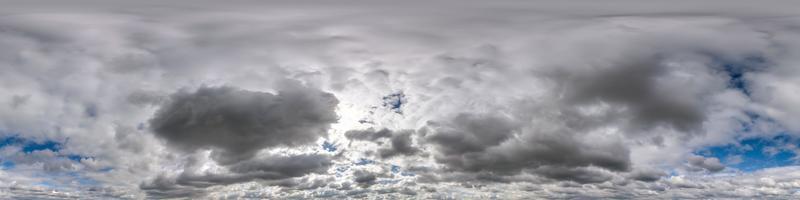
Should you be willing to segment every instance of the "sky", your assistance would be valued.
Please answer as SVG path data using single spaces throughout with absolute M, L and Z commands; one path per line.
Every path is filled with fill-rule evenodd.
M 0 187 L 0 199 L 800 199 L 800 60 L 800 3 L 793 1 L 710 0 L 706 1 L 605 0 L 548 1 L 501 0 L 497 1 L 279 0 L 174 0 L 164 1 L 78 0 L 72 1 L 38 0 L 20 1 L 0 0 Z

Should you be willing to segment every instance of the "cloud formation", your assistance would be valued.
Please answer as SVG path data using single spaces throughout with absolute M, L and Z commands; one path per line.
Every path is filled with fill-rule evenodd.
M 4 3 L 0 11 L 0 149 L 0 198 L 162 199 L 167 198 L 340 199 L 350 198 L 517 199 L 735 199 L 742 198 L 797 199 L 800 186 L 797 165 L 800 126 L 797 122 L 800 82 L 800 32 L 797 8 L 792 1 L 749 2 L 740 0 L 647 2 L 622 0 L 556 2 L 542 1 L 371 1 L 276 1 L 223 3 L 212 1 L 137 2 L 80 0 L 77 4 L 46 0 Z
M 271 147 L 303 145 L 314 142 L 320 137 L 326 135 L 331 123 L 335 123 L 338 118 L 334 110 L 338 102 L 334 95 L 299 86 L 282 90 L 276 95 L 269 93 L 247 91 L 229 87 L 210 88 L 202 87 L 191 93 L 181 91 L 172 95 L 170 102 L 163 105 L 149 122 L 156 136 L 164 138 L 168 144 L 190 151 L 211 147 L 215 161 L 228 164 L 251 158 L 260 150 Z

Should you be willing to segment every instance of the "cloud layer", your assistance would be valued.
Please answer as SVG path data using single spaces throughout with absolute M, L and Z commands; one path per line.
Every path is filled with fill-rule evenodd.
M 0 10 L 0 158 L 0 198 L 160 199 L 165 198 L 254 198 L 258 199 L 367 198 L 415 199 L 420 198 L 674 199 L 743 198 L 797 199 L 800 175 L 796 173 L 800 126 L 797 122 L 800 82 L 800 19 L 792 1 L 645 2 L 624 0 L 559 2 L 475 1 L 390 2 L 386 1 L 296 2 L 280 1 L 221 3 L 212 1 L 132 2 L 84 0 L 77 5 L 46 0 L 6 3 Z

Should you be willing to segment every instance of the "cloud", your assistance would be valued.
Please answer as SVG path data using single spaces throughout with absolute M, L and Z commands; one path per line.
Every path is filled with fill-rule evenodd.
M 545 167 L 540 167 L 534 170 L 534 173 L 541 175 L 548 178 L 559 180 L 565 180 L 572 181 L 580 183 L 600 183 L 611 180 L 612 176 L 600 170 L 593 170 L 590 168 L 567 168 L 559 167 L 543 166 Z
M 202 87 L 193 92 L 181 91 L 171 96 L 171 101 L 163 105 L 150 121 L 153 131 L 157 136 L 166 140 L 169 144 L 181 149 L 191 151 L 206 148 L 214 149 L 214 159 L 220 163 L 229 164 L 249 159 L 261 149 L 282 146 L 293 146 L 311 143 L 321 136 L 325 136 L 331 123 L 336 122 L 337 116 L 334 110 L 338 101 L 333 95 L 319 91 L 298 86 L 281 90 L 276 96 L 270 93 L 249 91 L 228 87 Z
M 348 139 L 358 141 L 367 141 L 375 143 L 383 147 L 377 149 L 378 155 L 382 158 L 389 158 L 400 155 L 410 156 L 422 152 L 419 148 L 414 145 L 413 137 L 417 135 L 415 131 L 409 130 L 392 131 L 386 128 L 377 131 L 371 128 L 370 129 L 360 130 L 350 130 L 344 134 Z M 388 141 L 384 141 L 384 138 L 388 138 Z
M 725 167 L 725 166 L 721 164 L 719 159 L 714 157 L 710 158 L 703 157 L 701 156 L 693 155 L 688 158 L 688 163 L 691 171 L 692 170 L 706 170 L 710 172 L 717 172 L 721 171 L 726 168 Z
M 373 184 L 377 180 L 377 176 L 374 174 L 366 171 L 360 170 L 359 171 L 355 171 L 353 175 L 354 175 L 355 179 L 353 181 L 366 187 L 368 187 Z
M 150 197 L 196 197 L 207 194 L 206 188 L 262 180 L 276 181 L 277 185 L 286 184 L 293 185 L 293 178 L 302 177 L 308 174 L 325 172 L 332 163 L 328 156 L 313 154 L 304 154 L 287 156 L 272 154 L 257 156 L 261 150 L 310 144 L 327 135 L 331 123 L 335 123 L 338 117 L 334 110 L 339 101 L 331 94 L 305 87 L 290 81 L 276 94 L 243 90 L 231 87 L 201 87 L 193 92 L 182 90 L 171 95 L 169 100 L 162 105 L 150 121 L 151 128 L 156 136 L 165 140 L 167 144 L 190 155 L 181 173 L 175 174 L 168 173 L 161 174 L 149 181 L 142 182 L 140 188 L 146 191 Z M 204 171 L 200 166 L 207 165 L 206 156 L 212 159 L 221 166 L 215 171 Z M 210 150 L 208 155 L 192 155 L 192 153 Z
M 290 177 L 297 177 L 314 172 L 324 172 L 331 163 L 330 158 L 322 155 L 299 155 L 295 156 L 279 156 L 263 158 L 256 160 L 251 160 L 246 162 L 238 163 L 230 167 L 230 171 L 237 173 L 261 173 L 268 174 L 268 176 L 274 176 L 277 178 L 268 178 L 272 179 Z
M 460 114 L 447 123 L 433 123 L 432 133 L 426 139 L 436 146 L 439 153 L 435 155 L 437 162 L 444 164 L 451 170 L 474 172 L 490 172 L 502 175 L 514 175 L 524 171 L 559 180 L 571 180 L 579 182 L 601 182 L 611 179 L 593 170 L 589 170 L 585 167 L 595 166 L 613 171 L 626 171 L 631 168 L 627 149 L 619 143 L 585 143 L 569 136 L 569 133 L 557 132 L 528 132 L 511 119 L 488 115 Z
M 271 181 L 263 183 L 267 185 L 280 185 L 288 187 L 293 187 L 298 185 L 293 178 L 301 177 L 313 173 L 324 173 L 331 165 L 331 161 L 328 156 L 312 154 L 301 154 L 299 155 L 268 155 L 237 163 L 229 166 L 219 171 L 206 171 L 200 168 L 203 162 L 202 160 L 194 159 L 190 160 L 183 172 L 176 174 L 160 174 L 153 179 L 141 183 L 140 188 L 147 191 L 148 195 L 155 198 L 174 197 L 181 197 L 204 196 L 207 192 L 205 188 L 241 183 L 251 182 L 255 180 Z
M 412 136 L 413 132 L 411 131 L 402 131 L 394 134 L 390 140 L 391 147 L 378 149 L 379 153 L 381 157 L 386 158 L 392 157 L 398 155 L 405 155 L 407 156 L 416 154 L 420 152 L 418 148 L 413 146 Z
M 661 170 L 653 169 L 640 169 L 635 171 L 634 171 L 629 174 L 629 178 L 640 181 L 648 182 L 652 182 L 660 180 L 663 176 L 664 178 L 668 174 Z
M 492 146 L 497 146 L 511 137 L 517 127 L 510 119 L 506 118 L 491 116 L 483 116 L 471 114 L 460 114 L 452 119 L 452 125 L 439 127 L 438 123 L 432 123 L 432 126 L 440 128 L 425 139 L 435 144 L 439 144 L 439 150 L 444 154 L 451 154 L 458 155 L 466 153 L 477 152 L 483 151 Z
M 605 68 L 576 72 L 562 78 L 554 77 L 560 81 L 565 81 L 566 100 L 580 104 L 591 103 L 599 101 L 625 106 L 632 117 L 631 126 L 647 128 L 659 125 L 669 125 L 684 131 L 688 131 L 699 128 L 700 124 L 705 120 L 705 114 L 696 101 L 683 95 L 675 95 L 691 90 L 677 90 L 667 91 L 672 88 L 659 88 L 656 78 L 664 77 L 663 73 L 668 73 L 668 66 L 655 55 L 646 55 L 642 57 L 627 57 L 619 63 L 613 63 Z
M 355 140 L 360 140 L 375 141 L 382 138 L 387 138 L 391 137 L 392 133 L 392 131 L 388 129 L 383 129 L 376 131 L 373 129 L 367 129 L 365 130 L 351 130 L 345 133 L 345 135 L 348 139 Z

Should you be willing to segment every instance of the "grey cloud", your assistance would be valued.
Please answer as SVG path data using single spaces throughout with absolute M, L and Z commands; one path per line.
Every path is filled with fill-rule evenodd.
M 131 104 L 143 106 L 146 105 L 159 105 L 164 102 L 167 98 L 166 95 L 163 95 L 157 92 L 151 91 L 143 91 L 139 90 L 141 91 L 136 91 L 132 92 L 128 95 L 127 99 Z
M 345 135 L 348 139 L 355 140 L 361 140 L 374 141 L 383 138 L 387 138 L 391 137 L 392 133 L 392 131 L 388 129 L 383 129 L 376 131 L 373 129 L 367 129 L 365 130 L 350 130 L 345 133 Z
M 7 199 L 131 199 L 130 191 L 117 188 L 100 186 L 88 188 L 85 190 L 54 191 L 53 189 L 38 186 L 18 185 L 0 188 L 4 192 L 0 194 L 0 198 Z
M 392 157 L 398 155 L 412 155 L 416 154 L 420 152 L 420 150 L 412 145 L 413 143 L 412 139 L 413 131 L 407 130 L 397 132 L 393 135 L 390 141 L 391 147 L 389 148 L 383 148 L 379 149 L 379 155 L 384 158 Z
M 635 180 L 647 182 L 652 182 L 657 181 L 663 177 L 668 175 L 664 172 L 665 171 L 654 169 L 650 169 L 644 168 L 646 169 L 638 169 L 628 174 L 628 177 Z
M 557 180 L 567 180 L 576 182 L 581 183 L 601 183 L 612 179 L 612 175 L 606 172 L 600 170 L 582 167 L 578 168 L 569 168 L 549 166 L 544 166 L 533 170 L 534 173 L 541 175 L 545 177 Z
M 221 163 L 228 164 L 248 159 L 261 149 L 279 146 L 292 146 L 313 143 L 318 137 L 326 135 L 330 124 L 337 121 L 337 116 L 334 110 L 338 102 L 332 94 L 300 86 L 293 86 L 282 90 L 277 94 L 250 91 L 227 87 L 202 87 L 194 92 L 181 91 L 172 95 L 169 103 L 164 104 L 150 121 L 153 132 L 169 144 L 188 151 L 204 148 L 213 148 L 215 160 Z
M 331 164 L 330 157 L 322 155 L 312 154 L 310 155 L 280 156 L 275 156 L 241 162 L 229 167 L 232 172 L 245 174 L 248 173 L 261 173 L 275 175 L 275 177 L 271 179 L 302 176 L 309 173 L 318 172 L 324 172 Z
M 198 161 L 192 161 L 188 164 L 189 168 L 184 169 L 182 173 L 175 175 L 162 174 L 149 181 L 143 182 L 139 187 L 154 197 L 166 195 L 181 196 L 202 196 L 205 188 L 216 186 L 221 186 L 233 184 L 250 182 L 256 180 L 268 181 L 267 185 L 277 185 L 287 187 L 293 187 L 298 185 L 293 178 L 302 177 L 308 174 L 315 173 L 324 173 L 331 165 L 331 158 L 327 156 L 315 154 L 303 154 L 301 155 L 271 155 L 240 162 L 226 167 L 230 171 L 226 173 L 218 172 L 196 172 L 193 166 Z
M 702 170 L 706 170 L 710 172 L 717 172 L 721 171 L 726 168 L 725 167 L 720 161 L 718 158 L 712 157 L 709 158 L 701 156 L 696 155 L 692 155 L 687 159 L 688 161 L 689 169 L 695 171 Z
M 117 126 L 115 129 L 115 139 L 118 143 L 119 148 L 124 149 L 131 151 L 135 153 L 139 153 L 143 152 L 145 148 L 147 148 L 146 144 L 142 140 L 142 138 L 137 136 L 142 132 L 137 132 L 133 127 L 123 126 Z
M 335 178 L 331 177 L 327 177 L 329 178 L 320 179 L 304 180 L 300 182 L 302 183 L 295 186 L 295 187 L 290 189 L 302 191 L 311 190 L 327 187 L 331 182 L 335 181 Z
M 90 118 L 94 118 L 98 117 L 100 111 L 98 109 L 97 105 L 92 103 L 87 103 L 85 106 L 84 111 L 85 115 Z
M 384 147 L 378 148 L 378 155 L 383 158 L 388 158 L 400 155 L 411 156 L 419 153 L 422 151 L 413 144 L 413 137 L 417 135 L 414 130 L 405 130 L 393 131 L 385 128 L 377 131 L 371 128 L 370 129 L 360 130 L 351 130 L 345 133 L 346 137 L 351 140 L 368 141 L 376 143 Z M 382 139 L 387 138 L 389 139 L 388 143 Z
M 371 172 L 370 172 L 363 170 L 358 170 L 353 173 L 354 179 L 355 182 L 365 187 L 368 187 L 375 183 L 377 179 L 377 175 Z
M 176 198 L 197 197 L 201 197 L 205 195 L 205 191 L 199 188 L 186 187 L 177 185 L 174 179 L 161 175 L 150 181 L 141 183 L 139 188 L 147 192 L 147 195 L 151 198 L 156 198 L 160 199 L 167 198 Z
M 434 133 L 426 138 L 430 142 L 438 145 L 443 154 L 451 154 L 456 155 L 466 153 L 484 151 L 487 147 L 496 146 L 510 137 L 518 130 L 518 125 L 513 123 L 511 119 L 495 116 L 484 116 L 472 114 L 460 114 L 452 119 L 452 125 L 443 126 Z M 432 126 L 441 127 L 435 121 Z
M 16 108 L 24 105 L 31 97 L 30 95 L 13 95 L 11 98 L 10 106 L 13 108 Z
M 57 160 L 53 160 L 42 163 L 43 165 L 42 167 L 44 171 L 49 172 L 63 172 L 76 171 L 79 169 L 77 165 L 70 160 L 63 159 L 59 159 Z
M 660 125 L 669 125 L 684 131 L 696 130 L 705 119 L 705 115 L 697 102 L 689 99 L 685 99 L 681 96 L 675 97 L 672 91 L 659 91 L 657 80 L 663 74 L 669 72 L 660 56 L 642 55 L 642 58 L 630 57 L 613 64 L 609 67 L 571 73 L 559 79 L 565 82 L 565 91 L 568 100 L 579 104 L 600 101 L 617 104 L 629 108 L 634 127 L 648 128 Z
M 607 179 L 601 176 L 589 175 L 583 175 L 593 171 L 581 169 L 585 167 L 594 166 L 613 171 L 626 171 L 630 169 L 629 152 L 622 144 L 613 143 L 603 144 L 587 144 L 573 138 L 566 133 L 552 132 L 554 133 L 541 132 L 533 133 L 525 132 L 508 119 L 482 115 L 463 114 L 454 118 L 452 122 L 433 125 L 434 133 L 428 136 L 428 140 L 436 146 L 439 152 L 436 157 L 437 162 L 448 165 L 448 169 L 472 172 L 492 172 L 501 175 L 513 175 L 525 170 L 551 178 L 562 180 L 572 180 L 582 182 L 593 182 Z M 454 129 L 462 132 L 454 134 Z M 515 139 L 509 139 L 516 134 Z

